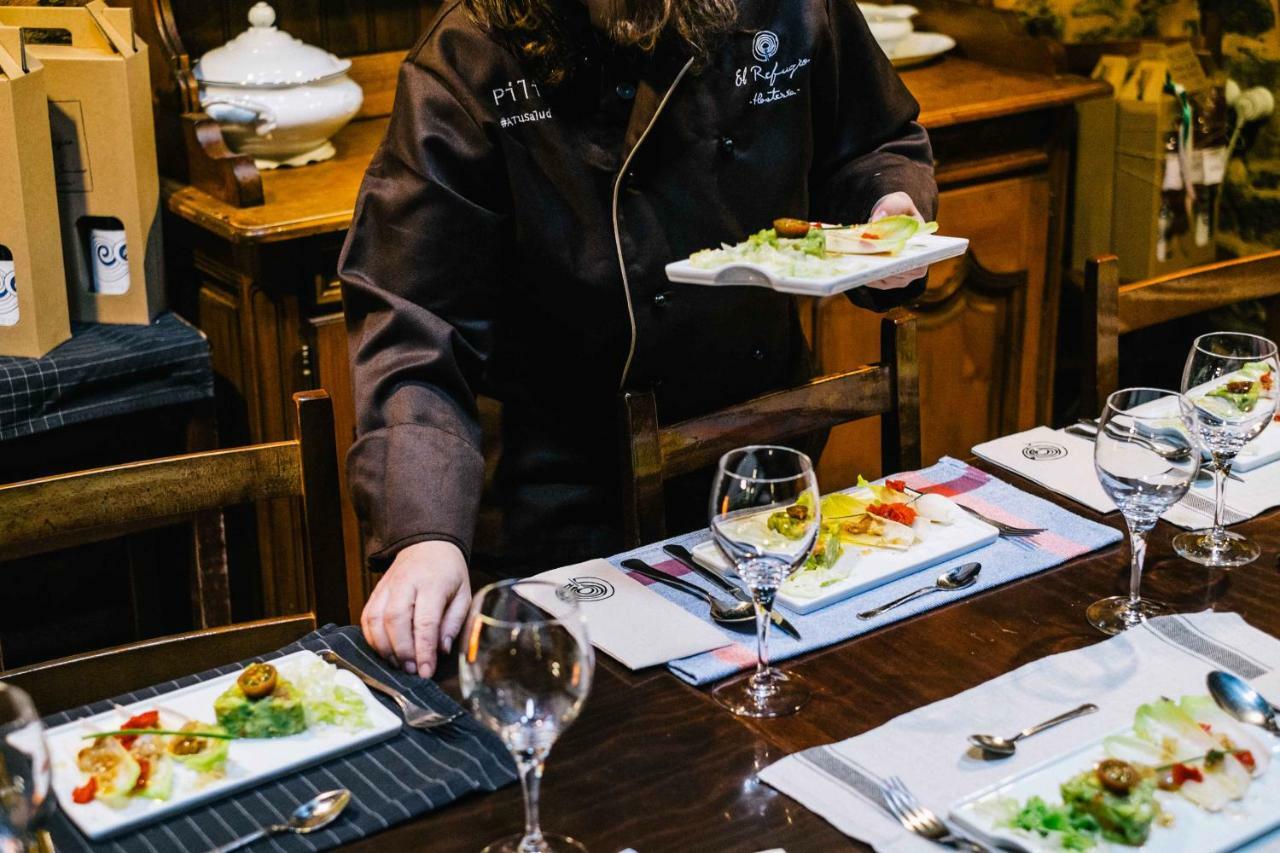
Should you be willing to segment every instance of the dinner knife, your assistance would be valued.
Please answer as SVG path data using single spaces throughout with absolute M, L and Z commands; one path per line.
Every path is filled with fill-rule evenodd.
M 681 545 L 670 544 L 663 546 L 663 551 L 700 576 L 742 601 L 753 601 L 749 592 L 723 577 L 717 572 L 698 563 L 688 549 Z M 797 640 L 802 639 L 798 630 L 775 609 L 772 613 L 772 620 L 780 630 Z

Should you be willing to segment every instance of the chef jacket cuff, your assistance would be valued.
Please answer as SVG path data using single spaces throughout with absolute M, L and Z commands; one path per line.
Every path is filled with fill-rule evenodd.
M 384 570 L 402 548 L 421 541 L 442 540 L 455 543 L 469 560 L 483 480 L 484 466 L 482 453 L 470 442 L 446 430 L 417 423 L 399 423 L 362 435 L 349 452 L 348 467 L 352 496 L 362 522 L 366 559 L 372 571 Z

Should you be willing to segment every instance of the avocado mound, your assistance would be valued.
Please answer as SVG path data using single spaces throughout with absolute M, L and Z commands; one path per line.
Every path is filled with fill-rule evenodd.
M 238 684 L 234 683 L 214 701 L 214 708 L 218 724 L 225 728 L 229 733 L 238 738 L 268 738 L 289 736 L 304 731 L 306 727 L 304 708 L 301 699 L 291 684 L 280 678 L 272 695 L 256 700 L 247 698 Z

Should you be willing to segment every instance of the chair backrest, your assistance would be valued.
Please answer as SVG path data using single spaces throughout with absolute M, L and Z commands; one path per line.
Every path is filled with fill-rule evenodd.
M 178 635 L 8 671 L 0 657 L 0 679 L 19 681 L 58 703 L 79 685 L 103 689 L 98 698 L 189 672 L 209 656 L 200 647 L 256 646 L 255 636 L 273 641 L 286 634 L 299 636 L 320 622 L 347 622 L 350 618 L 342 536 L 332 404 L 323 390 L 295 393 L 296 440 L 184 455 L 79 472 L 0 486 L 0 560 L 35 554 L 198 518 L 208 511 L 256 500 L 297 496 L 303 505 L 306 572 L 312 609 L 307 614 Z M 104 667 L 102 676 L 93 675 L 93 666 L 106 660 L 121 661 L 128 657 L 131 665 Z
M 800 386 L 767 394 L 737 405 L 661 428 L 653 392 L 625 392 L 621 398 L 623 522 L 625 539 L 629 547 L 666 538 L 663 482 L 673 477 L 713 465 L 724 452 L 745 444 L 779 442 L 871 416 L 881 416 L 883 470 L 887 472 L 919 468 L 921 455 L 916 331 L 914 315 L 897 309 L 881 319 L 881 362 L 843 373 L 820 377 Z
M 1109 395 L 1119 388 L 1119 337 L 1123 334 L 1209 310 L 1248 300 L 1266 300 L 1268 337 L 1275 339 L 1280 335 L 1280 251 L 1192 268 L 1152 279 L 1120 285 L 1118 260 L 1112 254 L 1089 260 L 1085 269 L 1082 346 L 1083 352 L 1082 411 L 1097 413 Z

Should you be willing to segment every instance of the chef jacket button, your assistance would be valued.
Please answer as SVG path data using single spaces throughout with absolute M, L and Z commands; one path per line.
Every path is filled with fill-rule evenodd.
M 758 361 L 764 361 L 766 357 L 766 353 L 764 349 L 760 347 L 757 347 L 753 349 L 751 354 L 754 359 Z
M 663 309 L 667 307 L 669 303 L 669 293 L 664 291 L 655 294 L 652 301 L 655 308 Z
M 618 85 L 616 89 L 616 93 L 619 98 L 625 100 L 630 100 L 634 98 L 637 92 L 635 84 L 625 82 Z
M 735 142 L 731 137 L 725 136 L 720 139 L 719 144 L 720 154 L 727 159 L 734 155 L 735 147 Z

